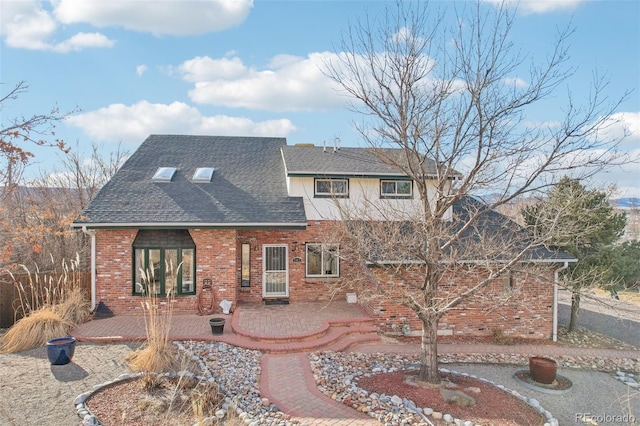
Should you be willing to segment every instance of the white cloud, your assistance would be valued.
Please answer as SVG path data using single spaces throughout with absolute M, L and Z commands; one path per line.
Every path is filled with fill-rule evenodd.
M 55 7 L 55 16 L 61 22 L 66 24 L 79 23 L 89 23 L 97 27 L 121 27 L 131 30 L 156 34 L 183 35 L 202 34 L 227 29 L 238 25 L 245 20 L 253 6 L 253 0 L 184 0 L 180 1 L 158 0 L 137 1 L 125 0 L 111 0 L 107 1 L 93 0 L 60 0 Z
M 280 55 L 273 58 L 267 68 L 261 70 L 246 66 L 238 57 L 215 59 L 208 57 L 197 57 L 184 63 L 177 67 L 184 80 L 195 83 L 194 87 L 188 94 L 195 103 L 258 109 L 272 111 L 311 111 L 344 106 L 346 98 L 339 96 L 339 90 L 335 83 L 323 74 L 321 70 L 329 60 L 336 57 L 333 53 L 322 52 L 310 54 L 305 58 L 288 55 Z
M 199 56 L 186 61 L 177 67 L 177 71 L 181 74 L 183 79 L 188 82 L 196 82 L 209 81 L 223 79 L 239 78 L 247 74 L 249 70 L 238 57 L 229 58 L 214 59 L 206 56 L 202 57 Z
M 136 68 L 136 73 L 138 76 L 142 76 L 148 69 L 147 65 L 143 65 L 145 64 L 141 65 L 138 65 Z
M 503 81 L 505 85 L 516 88 L 524 88 L 528 87 L 528 83 L 524 80 L 522 78 L 516 77 L 512 77 L 514 78 L 503 78 L 502 81 Z
M 66 53 L 72 51 L 78 51 L 87 48 L 111 48 L 116 43 L 99 33 L 79 33 L 62 42 L 52 46 L 52 50 L 61 53 Z
M 565 10 L 569 11 L 574 10 L 588 0 L 482 0 L 499 6 L 504 3 L 518 8 L 522 13 L 529 14 L 547 13 L 556 11 Z
M 0 31 L 4 35 L 6 44 L 11 47 L 33 50 L 45 50 L 64 53 L 81 50 L 85 48 L 97 48 L 112 47 L 114 43 L 101 33 L 78 33 L 61 42 L 55 42 L 54 37 L 58 27 L 58 23 L 49 12 L 43 9 L 40 2 L 30 1 L 2 1 L 2 14 L 0 14 Z
M 621 112 L 612 114 L 608 120 L 604 122 L 599 132 L 598 136 L 602 138 L 613 140 L 619 140 L 624 137 L 621 143 L 625 146 L 640 146 L 640 111 L 638 112 Z
M 129 0 L 59 0 L 51 2 L 53 10 L 48 12 L 43 6 L 43 2 L 32 0 L 1 0 L 0 33 L 4 36 L 6 44 L 11 47 L 35 50 L 45 50 L 63 53 L 90 48 L 99 48 L 112 47 L 115 43 L 99 32 L 88 33 L 80 32 L 61 42 L 54 39 L 62 23 L 72 32 L 72 24 L 88 24 L 98 27 L 121 27 L 132 30 L 156 34 L 183 35 L 200 34 L 227 29 L 238 25 L 245 20 L 253 6 L 253 0 L 188 0 L 182 1 L 160 0 L 137 1 Z
M 296 129 L 292 122 L 287 119 L 271 120 L 256 122 L 244 117 L 232 117 L 220 115 L 212 116 L 204 116 L 195 108 L 181 102 L 174 102 L 170 104 L 153 104 L 146 101 L 142 101 L 132 105 L 116 104 L 90 112 L 73 115 L 67 119 L 67 124 L 80 128 L 91 138 L 97 141 L 103 141 L 133 143 L 138 143 L 145 139 L 149 134 L 204 134 L 227 135 L 279 136 L 285 137 Z
M 55 20 L 37 3 L 33 1 L 8 1 L 2 3 L 2 12 L 0 15 L 0 30 L 5 38 L 6 44 L 11 47 L 28 49 L 33 50 L 46 50 L 51 46 L 45 41 L 53 35 L 57 27 Z

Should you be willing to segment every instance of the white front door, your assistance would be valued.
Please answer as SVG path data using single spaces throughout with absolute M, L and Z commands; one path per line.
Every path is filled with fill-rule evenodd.
M 263 297 L 288 297 L 288 245 L 263 245 Z

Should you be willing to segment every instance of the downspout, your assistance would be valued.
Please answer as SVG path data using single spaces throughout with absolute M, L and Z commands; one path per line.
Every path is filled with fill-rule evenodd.
M 559 268 L 554 271 L 554 284 L 553 291 L 554 289 L 553 298 L 553 315 L 552 338 L 553 342 L 557 342 L 558 336 L 558 288 L 559 276 L 560 272 L 568 268 L 570 262 L 565 261 L 563 266 Z
M 91 300 L 91 311 L 95 311 L 96 307 L 96 241 L 95 230 L 88 230 L 86 226 L 83 226 L 82 229 L 83 232 L 91 237 Z

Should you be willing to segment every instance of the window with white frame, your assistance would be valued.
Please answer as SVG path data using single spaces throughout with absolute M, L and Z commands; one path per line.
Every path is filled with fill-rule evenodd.
M 339 250 L 336 244 L 306 243 L 306 275 L 310 277 L 339 277 Z
M 380 192 L 382 198 L 408 198 L 412 197 L 412 181 L 408 180 L 380 180 Z
M 349 193 L 349 188 L 348 179 L 339 178 L 319 178 L 315 180 L 314 184 L 315 190 L 314 195 L 317 197 L 335 197 L 344 198 L 348 197 Z

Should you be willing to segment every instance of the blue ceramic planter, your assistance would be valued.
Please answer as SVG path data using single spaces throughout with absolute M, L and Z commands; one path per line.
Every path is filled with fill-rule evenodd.
M 72 337 L 62 337 L 49 340 L 46 345 L 47 349 L 47 355 L 49 360 L 52 365 L 64 365 L 70 363 L 74 354 L 76 343 L 76 338 Z

